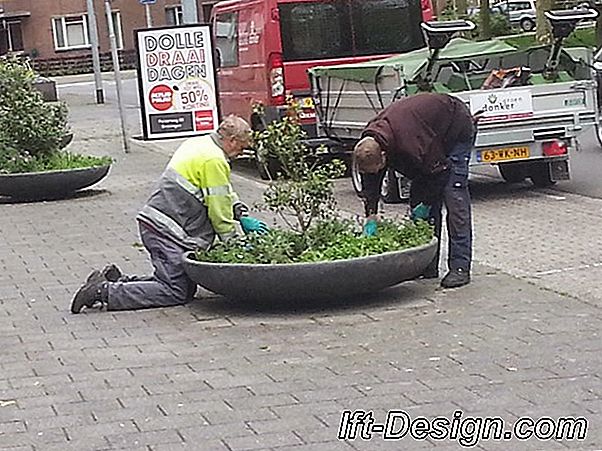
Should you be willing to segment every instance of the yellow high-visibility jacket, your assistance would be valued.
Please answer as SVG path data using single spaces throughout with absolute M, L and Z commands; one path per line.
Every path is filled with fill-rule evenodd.
M 136 218 L 140 221 L 146 223 L 161 233 L 169 236 L 186 249 L 202 248 L 207 249 L 214 241 L 216 233 L 222 241 L 236 235 L 235 223 L 248 209 L 240 200 L 230 185 L 230 167 L 226 156 L 221 147 L 221 142 L 217 134 L 187 139 L 175 152 L 159 180 L 158 185 Z

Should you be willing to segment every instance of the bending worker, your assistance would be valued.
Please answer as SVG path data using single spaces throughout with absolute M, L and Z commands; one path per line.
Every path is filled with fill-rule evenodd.
M 362 138 L 355 147 L 353 157 L 362 178 L 363 191 L 361 195 L 365 206 L 366 220 L 363 231 L 368 236 L 377 234 L 377 214 L 382 181 L 387 168 L 392 168 L 412 180 L 410 191 L 410 206 L 413 218 L 424 218 L 434 224 L 436 237 L 440 240 L 442 224 L 442 204 L 446 205 L 449 246 L 448 272 L 441 282 L 442 288 L 462 287 L 470 282 L 472 250 L 472 227 L 470 194 L 468 188 L 468 170 L 470 157 L 476 134 L 475 120 L 467 107 L 460 99 L 444 94 L 425 93 L 408 97 L 394 102 L 368 123 L 362 134 Z M 439 278 L 438 267 L 440 248 L 438 248 L 436 256 L 424 273 L 422 278 Z
M 238 198 L 230 183 L 230 168 L 228 159 L 238 156 L 250 143 L 251 131 L 247 122 L 237 116 L 230 116 L 221 122 L 216 133 L 188 139 L 177 149 L 159 180 L 158 185 L 136 218 L 142 243 L 150 255 L 154 271 L 153 275 L 145 277 L 123 276 L 115 265 L 109 265 L 102 271 L 93 271 L 72 300 L 71 311 L 78 314 L 83 307 L 106 306 L 108 310 L 126 310 L 168 306 L 184 304 L 192 300 L 197 286 L 185 273 L 182 258 L 184 252 L 198 248 L 208 249 L 217 237 L 223 241 L 237 235 L 235 225 L 238 220 L 244 233 L 255 231 L 261 233 L 269 230 L 264 223 L 247 215 L 248 209 Z

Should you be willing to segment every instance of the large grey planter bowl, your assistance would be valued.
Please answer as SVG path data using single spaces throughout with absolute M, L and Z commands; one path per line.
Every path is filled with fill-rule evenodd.
M 186 271 L 189 277 L 199 285 L 215 293 L 240 300 L 273 301 L 308 300 L 349 296 L 380 290 L 417 277 L 423 272 L 435 256 L 438 241 L 434 238 L 429 244 L 418 247 L 361 258 L 324 262 L 284 264 L 228 264 L 201 262 L 194 260 L 193 252 L 186 253 L 183 257 Z
M 110 169 L 110 165 L 96 167 L 38 172 L 34 172 L 14 174 L 4 174 L 0 175 L 0 195 L 19 200 L 34 200 L 51 199 L 63 197 L 83 188 L 93 185 L 105 177 Z

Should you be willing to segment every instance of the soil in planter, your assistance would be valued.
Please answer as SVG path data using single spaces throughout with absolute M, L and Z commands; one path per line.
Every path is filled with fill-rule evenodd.
M 265 235 L 251 234 L 223 243 L 219 243 L 209 250 L 195 252 L 196 260 L 219 263 L 276 264 L 306 262 L 330 261 L 362 257 L 396 251 L 428 244 L 433 239 L 433 228 L 426 221 L 406 221 L 399 223 L 388 220 L 379 222 L 377 237 L 363 237 L 359 226 L 352 221 L 344 220 L 331 220 L 318 223 L 303 235 L 287 230 L 273 229 Z

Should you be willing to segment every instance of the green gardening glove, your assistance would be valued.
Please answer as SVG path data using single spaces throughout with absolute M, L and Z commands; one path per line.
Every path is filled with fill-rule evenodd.
M 260 234 L 264 234 L 269 231 L 269 227 L 262 221 L 252 217 L 248 216 L 244 216 L 240 218 L 240 223 L 244 233 L 256 232 Z
M 377 224 L 376 220 L 372 219 L 371 219 L 367 221 L 366 222 L 363 227 L 363 235 L 367 237 L 375 237 L 377 234 Z
M 413 222 L 420 219 L 424 220 L 428 220 L 429 218 L 431 207 L 421 202 L 411 210 L 410 218 Z

